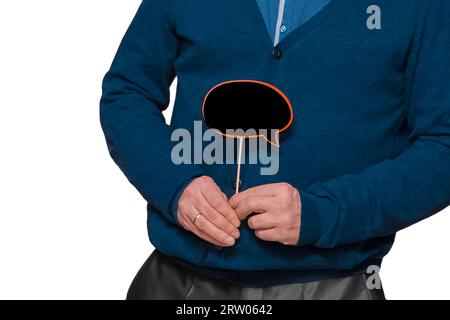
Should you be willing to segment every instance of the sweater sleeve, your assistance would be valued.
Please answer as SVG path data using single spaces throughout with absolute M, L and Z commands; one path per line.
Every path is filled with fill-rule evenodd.
M 169 88 L 175 77 L 174 63 L 177 55 L 178 44 L 170 14 L 174 12 L 171 7 L 174 1 L 170 0 L 144 0 L 141 5 L 120 46 L 112 65 L 103 82 L 103 93 L 100 105 L 100 114 L 101 122 L 111 156 L 130 181 L 150 204 L 161 212 L 169 221 L 176 223 L 176 207 L 173 202 L 182 186 L 192 178 L 203 175 L 201 167 L 193 165 L 175 165 L 171 160 L 172 141 L 170 128 L 165 122 L 162 112 L 169 105 L 170 93 Z
M 447 20 L 450 15 L 450 1 L 426 1 L 427 7 L 420 23 L 406 69 L 407 87 L 406 93 L 408 101 L 406 119 L 410 132 L 410 145 L 400 156 L 375 165 L 355 175 L 342 176 L 326 182 L 312 185 L 308 188 L 300 191 L 302 202 L 302 222 L 299 246 L 311 245 L 322 248 L 332 248 L 342 245 L 360 242 L 370 239 L 390 235 L 419 221 L 445 208 L 450 202 L 450 25 Z

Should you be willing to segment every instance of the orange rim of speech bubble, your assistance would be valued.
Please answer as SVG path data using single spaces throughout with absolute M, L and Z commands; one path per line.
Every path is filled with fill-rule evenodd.
M 255 83 L 263 85 L 270 88 L 274 90 L 283 97 L 283 99 L 287 102 L 290 112 L 290 119 L 287 125 L 281 129 L 280 129 L 275 132 L 275 136 L 273 141 L 271 141 L 263 134 L 256 135 L 240 136 L 228 134 L 221 132 L 220 130 L 214 129 L 217 133 L 223 136 L 231 138 L 240 139 L 246 139 L 257 138 L 261 137 L 271 144 L 277 147 L 280 147 L 279 140 L 279 133 L 284 131 L 290 127 L 293 121 L 293 109 L 290 101 L 286 95 L 279 89 L 273 85 L 265 82 L 254 80 L 229 80 L 231 81 L 226 81 L 218 84 L 211 88 L 205 96 L 202 106 L 202 116 L 205 121 L 204 109 L 206 101 L 210 93 L 217 88 L 221 86 L 226 84 L 238 82 L 249 83 Z

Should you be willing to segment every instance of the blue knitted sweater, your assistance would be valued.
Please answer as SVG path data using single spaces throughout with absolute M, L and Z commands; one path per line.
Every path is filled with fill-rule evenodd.
M 121 45 L 110 70 L 104 80 L 101 104 L 101 121 L 111 155 L 130 181 L 148 202 L 148 228 L 151 242 L 160 251 L 232 281 L 261 286 L 285 282 L 306 281 L 363 271 L 367 265 L 380 263 L 393 244 L 395 233 L 445 208 L 450 203 L 450 23 L 450 0 L 378 0 L 380 25 L 371 24 L 370 0 L 333 0 L 322 10 L 283 39 L 275 49 L 255 0 L 144 0 Z M 241 236 L 233 247 L 220 250 L 180 227 L 176 220 L 176 202 L 183 187 L 194 178 L 203 175 L 211 176 L 227 195 L 232 196 L 236 166 L 220 164 L 175 165 L 171 160 L 171 131 L 177 127 L 192 130 L 194 122 L 202 119 L 201 105 L 207 91 L 218 83 L 237 79 L 251 79 L 274 84 L 290 98 L 294 112 L 294 123 L 280 138 L 280 170 L 275 176 L 261 176 L 258 165 L 243 165 L 242 189 L 273 182 L 288 182 L 300 191 L 302 206 L 299 247 L 259 240 L 245 223 L 241 226 Z M 166 125 L 161 112 L 169 105 L 169 87 L 176 76 L 179 80 L 171 125 Z

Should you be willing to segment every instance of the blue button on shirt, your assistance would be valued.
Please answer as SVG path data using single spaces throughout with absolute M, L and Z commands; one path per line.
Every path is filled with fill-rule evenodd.
M 269 34 L 275 47 L 280 42 L 291 32 L 302 25 L 319 12 L 331 1 L 329 0 L 256 0 L 266 25 Z

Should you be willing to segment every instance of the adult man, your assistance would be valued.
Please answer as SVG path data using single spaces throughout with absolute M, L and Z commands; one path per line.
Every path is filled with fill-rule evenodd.
M 111 69 L 105 78 L 101 117 L 111 154 L 128 178 L 148 201 L 150 239 L 157 249 L 138 274 L 130 289 L 129 299 L 202 298 L 378 299 L 383 297 L 382 290 L 370 290 L 366 285 L 365 272 L 369 266 L 378 266 L 393 244 L 395 232 L 427 217 L 448 205 L 450 198 L 450 29 L 446 20 L 450 12 L 450 4 L 444 0 L 379 0 L 376 6 L 366 0 L 292 1 L 265 1 L 259 0 L 207 1 L 145 0 L 123 41 Z M 261 176 L 256 166 L 244 166 L 240 193 L 233 196 L 234 167 L 223 165 L 176 165 L 172 163 L 170 133 L 173 128 L 192 128 L 194 121 L 201 120 L 201 103 L 208 90 L 219 83 L 235 79 L 251 79 L 274 84 L 288 96 L 294 108 L 294 122 L 281 140 L 279 172 L 273 176 Z M 170 84 L 176 75 L 179 81 L 171 126 L 166 125 L 160 112 L 168 106 Z

